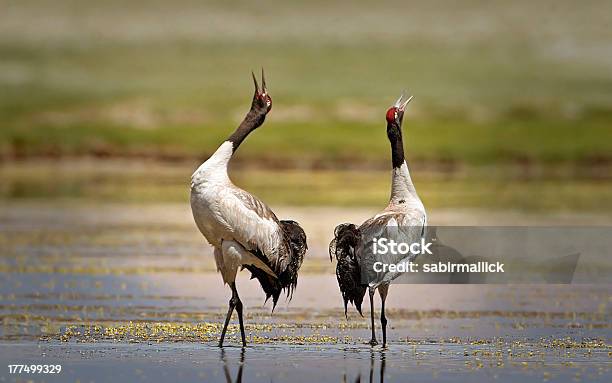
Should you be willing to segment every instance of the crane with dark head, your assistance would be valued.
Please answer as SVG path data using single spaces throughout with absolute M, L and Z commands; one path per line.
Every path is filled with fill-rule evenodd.
M 362 302 L 366 292 L 369 291 L 372 336 L 370 342 L 371 346 L 378 344 L 375 333 L 374 314 L 374 294 L 377 289 L 382 302 L 380 319 L 383 333 L 383 347 L 387 342 L 385 306 L 389 285 L 400 274 L 386 271 L 373 273 L 365 268 L 372 264 L 369 251 L 371 239 L 383 237 L 389 233 L 400 232 L 403 241 L 417 242 L 420 238 L 424 238 L 427 219 L 425 209 L 414 187 L 404 155 L 402 125 L 405 108 L 412 98 L 404 99 L 403 95 L 386 112 L 387 134 L 391 147 L 391 158 L 392 170 L 390 199 L 385 209 L 359 226 L 348 223 L 337 226 L 334 232 L 334 237 L 329 246 L 330 259 L 337 258 L 336 276 L 344 302 L 346 316 L 348 303 L 353 303 L 360 314 Z M 397 264 L 414 259 L 399 254 L 385 258 L 387 262 Z
M 233 184 L 228 175 L 228 165 L 235 152 L 249 134 L 262 125 L 272 106 L 272 100 L 269 94 L 262 68 L 262 84 L 260 88 L 254 73 L 253 78 L 255 89 L 250 109 L 241 124 L 229 137 L 193 174 L 191 180 L 191 208 L 196 225 L 209 243 L 213 246 L 215 262 L 225 284 L 229 285 L 232 293 L 226 318 L 220 338 L 219 346 L 223 345 L 226 331 L 234 309 L 237 311 L 243 347 L 246 343 L 243 319 L 243 305 L 238 294 L 235 279 L 238 271 L 247 268 L 260 283 L 267 299 L 272 298 L 274 308 L 283 290 L 290 298 L 297 284 L 298 275 L 307 247 L 305 233 L 297 222 L 290 220 L 279 220 L 272 210 L 260 199 Z

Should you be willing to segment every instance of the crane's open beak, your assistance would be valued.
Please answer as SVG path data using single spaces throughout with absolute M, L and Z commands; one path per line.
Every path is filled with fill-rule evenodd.
M 262 87 L 260 88 L 254 72 L 252 72 L 252 75 L 256 94 L 261 95 L 266 95 L 267 93 L 267 87 L 265 78 L 265 74 L 263 68 L 262 69 Z
M 402 94 L 395 103 L 394 106 L 396 108 L 400 111 L 403 112 L 408 103 L 412 100 L 414 96 L 411 96 L 404 100 L 404 93 L 402 93 Z

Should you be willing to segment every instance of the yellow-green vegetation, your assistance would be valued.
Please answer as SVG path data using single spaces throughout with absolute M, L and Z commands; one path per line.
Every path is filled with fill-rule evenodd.
M 129 322 L 102 325 L 96 324 L 72 324 L 64 327 L 57 336 L 62 342 L 98 342 L 105 341 L 138 343 L 143 342 L 216 342 L 222 328 L 220 323 L 207 322 L 195 324 L 176 322 Z M 571 354 L 579 350 L 587 350 L 587 357 L 594 350 L 601 351 L 610 350 L 612 346 L 602 339 L 585 339 L 577 341 L 569 337 L 561 338 L 541 338 L 533 340 L 508 340 L 501 337 L 475 339 L 454 337 L 445 339 L 406 339 L 405 343 L 413 345 L 428 345 L 436 344 L 443 348 L 438 352 L 455 353 L 458 345 L 465 346 L 464 357 L 501 358 L 540 359 L 552 350 L 564 350 Z M 339 343 L 349 344 L 366 341 L 358 337 L 348 336 L 329 336 L 318 332 L 329 329 L 337 330 L 343 327 L 335 324 L 320 323 L 304 326 L 299 325 L 269 324 L 258 325 L 246 323 L 245 328 L 251 343 L 322 344 L 332 344 Z M 235 342 L 239 330 L 237 325 L 229 325 L 228 334 Z M 298 333 L 305 329 L 308 331 L 306 335 Z M 49 340 L 54 338 L 45 336 L 43 340 Z
M 406 116 L 406 150 L 410 159 L 436 162 L 486 164 L 509 162 L 564 162 L 588 167 L 609 163 L 612 150 L 612 81 L 610 74 L 609 30 L 604 16 L 612 12 L 610 2 L 595 1 L 579 6 L 570 1 L 555 2 L 554 8 L 541 2 L 521 1 L 494 4 L 442 2 L 415 4 L 403 1 L 369 2 L 309 2 L 299 5 L 274 0 L 255 5 L 250 2 L 180 2 L 147 4 L 142 2 L 89 4 L 64 0 L 49 3 L 24 1 L 12 3 L 0 14 L 0 125 L 0 156 L 7 159 L 34 156 L 92 155 L 203 159 L 230 133 L 248 107 L 252 88 L 249 71 L 265 65 L 274 106 L 266 125 L 241 148 L 238 162 L 287 167 L 337 167 L 354 162 L 382 168 L 388 158 L 383 116 L 386 109 L 404 87 L 417 96 Z
M 72 325 L 66 326 L 59 336 L 60 341 L 95 342 L 103 341 L 128 342 L 212 342 L 217 341 L 222 328 L 221 323 L 212 323 L 208 322 L 195 324 L 164 322 L 150 323 L 129 321 L 131 322 L 105 326 L 95 325 L 88 325 L 84 326 Z M 316 328 L 328 327 L 323 325 L 301 326 L 296 325 L 268 324 L 261 325 L 253 324 L 246 324 L 245 328 L 252 343 L 267 343 L 312 344 L 339 343 L 339 337 L 318 334 Z M 289 335 L 283 334 L 271 335 L 272 331 L 282 333 L 288 331 L 292 333 L 301 328 L 307 328 L 315 332 L 307 335 Z M 237 325 L 229 325 L 228 330 L 229 339 L 236 340 L 239 329 Z M 345 337 L 344 342 L 350 341 L 350 337 Z
M 449 169 L 439 168 L 429 170 L 426 161 L 414 165 L 413 178 L 421 197 L 428 208 L 463 208 L 504 209 L 547 212 L 554 211 L 577 211 L 606 212 L 612 209 L 611 180 L 587 174 L 578 166 L 535 166 L 525 170 L 514 165 L 480 166 L 454 166 Z M 189 197 L 189 181 L 191 173 L 197 166 L 196 162 L 169 164 L 135 161 L 88 161 L 80 160 L 45 163 L 31 162 L 0 165 L 0 200 L 41 200 L 45 199 L 140 203 L 187 202 Z M 315 206 L 383 206 L 389 195 L 390 170 L 272 170 L 235 168 L 230 172 L 234 182 L 272 205 Z

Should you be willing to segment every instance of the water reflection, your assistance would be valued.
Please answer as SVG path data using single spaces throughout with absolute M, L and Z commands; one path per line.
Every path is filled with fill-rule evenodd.
M 371 383 L 377 382 L 384 383 L 387 354 L 386 356 L 386 350 L 370 350 L 369 359 L 369 372 L 367 376 L 363 381 Z M 245 356 L 246 348 L 242 348 L 240 354 L 238 369 L 234 380 L 232 376 L 231 366 L 236 362 L 227 356 L 225 349 L 220 349 L 220 357 L 223 367 L 224 376 L 227 383 L 241 383 L 243 375 L 245 363 Z M 342 375 L 341 381 L 345 383 L 350 382 L 361 383 L 363 370 L 359 368 L 351 374 L 350 367 Z M 348 358 L 353 359 L 352 366 L 360 365 L 362 366 L 366 363 L 359 363 L 359 361 L 363 362 L 367 362 L 367 358 L 362 359 L 358 357 L 356 358 L 354 353 L 344 354 L 345 361 Z M 352 378 L 355 372 L 358 373 L 354 379 Z
M 241 383 L 242 379 L 244 363 L 245 353 L 245 348 L 242 348 L 240 354 L 240 361 L 235 381 L 232 380 L 231 376 L 228 362 L 225 353 L 225 351 L 222 347 L 221 352 L 221 359 L 223 363 L 223 367 L 226 380 L 227 383 Z
M 379 382 L 384 383 L 384 379 L 386 360 L 386 350 L 381 350 L 377 352 L 373 350 L 370 350 L 369 380 L 368 382 L 373 383 L 374 381 L 375 372 L 377 372 L 379 376 Z M 356 383 L 361 383 L 361 371 L 357 376 L 354 381 Z M 342 382 L 346 383 L 347 381 L 346 371 L 343 376 Z M 380 362 L 378 365 L 378 369 L 375 368 L 377 358 L 380 358 Z

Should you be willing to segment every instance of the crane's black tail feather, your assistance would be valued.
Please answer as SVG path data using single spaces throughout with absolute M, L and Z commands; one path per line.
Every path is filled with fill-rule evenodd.
M 266 302 L 271 296 L 273 300 L 273 311 L 283 290 L 285 291 L 288 299 L 291 300 L 294 290 L 297 285 L 298 277 L 298 272 L 302 264 L 307 247 L 306 236 L 304 231 L 297 222 L 289 220 L 281 220 L 280 225 L 283 231 L 284 238 L 288 245 L 288 252 L 289 262 L 284 270 L 277 270 L 273 267 L 271 267 L 276 273 L 278 278 L 273 277 L 258 268 L 248 265 L 244 266 L 252 273 L 251 279 L 257 278 L 266 295 Z M 256 254 L 261 260 L 267 259 L 260 254 Z
M 334 237 L 329 246 L 330 261 L 335 256 L 337 260 L 336 274 L 341 293 L 343 297 L 345 310 L 345 316 L 347 316 L 347 307 L 349 302 L 354 304 L 360 315 L 363 316 L 361 306 L 368 286 L 361 283 L 361 272 L 359 263 L 356 253 L 361 237 L 361 232 L 355 225 L 346 223 L 336 226 L 334 233 Z

